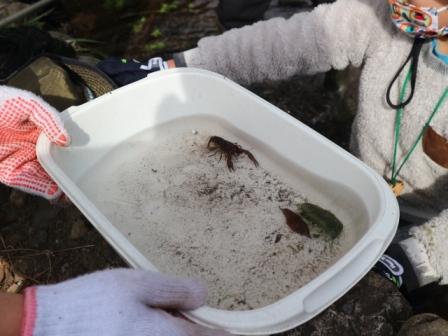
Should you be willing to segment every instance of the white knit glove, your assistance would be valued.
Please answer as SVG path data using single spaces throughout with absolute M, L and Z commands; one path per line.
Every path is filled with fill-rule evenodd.
M 409 292 L 434 282 L 438 282 L 440 280 L 440 276 L 431 265 L 424 246 L 414 237 L 411 237 L 389 246 L 388 251 L 401 265 L 404 270 L 402 277 L 403 277 L 403 282 Z
M 61 190 L 45 171 L 37 160 L 36 151 L 36 143 L 40 133 L 44 132 L 52 142 L 63 147 L 69 145 L 71 139 L 69 134 L 64 128 L 58 112 L 42 99 L 31 92 L 6 86 L 0 86 L 0 182 L 23 191 L 53 200 L 57 199 L 63 194 Z
M 21 336 L 46 336 L 50 335 L 59 336 L 112 336 L 116 335 L 149 336 L 230 336 L 227 332 L 219 330 L 212 330 L 171 315 L 162 309 L 181 309 L 190 310 L 198 308 L 206 302 L 207 290 L 202 280 L 196 279 L 182 279 L 147 271 L 132 269 L 116 269 L 97 272 L 54 285 L 30 287 L 25 290 L 25 298 L 24 315 Z

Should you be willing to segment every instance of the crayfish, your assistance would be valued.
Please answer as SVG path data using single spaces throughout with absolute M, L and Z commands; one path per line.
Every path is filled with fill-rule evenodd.
M 212 147 L 217 149 L 211 156 L 216 155 L 214 154 L 220 153 L 220 158 L 218 162 L 220 161 L 223 155 L 224 155 L 227 162 L 227 166 L 230 171 L 234 170 L 232 159 L 232 155 L 246 154 L 250 160 L 254 163 L 256 167 L 259 165 L 257 161 L 253 155 L 247 150 L 242 148 L 241 146 L 236 143 L 232 143 L 220 137 L 216 136 L 212 136 L 209 140 L 207 145 L 210 149 L 210 144 L 212 143 L 216 146 Z

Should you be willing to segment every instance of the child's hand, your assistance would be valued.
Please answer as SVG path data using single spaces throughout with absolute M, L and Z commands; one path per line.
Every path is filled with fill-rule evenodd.
M 130 335 L 137 336 L 141 335 L 200 336 L 230 336 L 227 332 L 219 330 L 212 330 L 171 315 L 162 309 L 182 309 L 189 310 L 198 308 L 206 302 L 207 290 L 203 282 L 199 280 L 177 278 L 153 272 L 133 269 L 116 269 L 97 272 L 54 285 L 31 287 L 25 290 L 25 309 L 21 335 L 25 336 L 54 335 L 90 336 L 103 335 Z
M 45 133 L 51 141 L 58 145 L 63 146 L 69 145 L 71 139 L 69 134 L 64 128 L 58 112 L 41 98 L 28 91 L 0 85 L 0 182 L 26 192 L 44 197 L 50 200 L 57 200 L 62 194 L 61 190 L 40 165 L 36 156 L 36 142 L 41 132 Z

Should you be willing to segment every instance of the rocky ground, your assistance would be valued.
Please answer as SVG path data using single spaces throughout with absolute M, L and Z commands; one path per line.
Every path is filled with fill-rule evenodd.
M 105 56 L 122 56 L 143 60 L 156 56 L 169 57 L 171 53 L 193 47 L 200 38 L 221 33 L 221 29 L 215 15 L 217 0 L 173 1 L 106 1 L 102 2 L 62 0 L 60 5 L 46 19 L 44 26 L 70 41 L 79 53 L 101 58 Z M 24 286 L 55 283 L 97 270 L 115 267 L 127 267 L 125 263 L 75 206 L 61 208 L 50 204 L 45 200 L 19 192 L 0 184 L 0 256 L 12 266 L 14 271 L 25 277 Z M 347 150 L 351 122 L 355 109 L 359 69 L 350 69 L 346 71 L 312 76 L 299 76 L 283 82 L 267 82 L 251 85 L 248 89 L 300 120 Z M 380 325 L 387 325 L 387 330 L 372 326 L 369 330 L 368 325 L 374 323 L 373 318 L 363 325 L 353 310 L 353 316 L 341 335 L 394 335 L 410 313 L 408 307 L 394 288 L 389 291 L 390 296 L 398 297 L 393 314 L 383 306 L 383 315 L 389 315 Z M 289 15 L 295 11 L 311 9 L 311 2 L 297 7 L 272 7 L 269 14 Z M 308 324 L 288 335 L 324 335 L 316 333 L 319 320 L 315 319 L 315 324 Z M 372 273 L 363 280 L 366 285 L 379 289 L 390 284 Z M 338 301 L 325 314 L 349 314 L 350 307 Z M 357 293 L 359 285 L 346 295 L 345 303 L 360 300 L 361 294 Z M 431 311 L 441 314 L 437 308 L 445 299 L 443 288 L 438 293 L 439 302 L 435 300 Z M 356 300 L 349 295 L 358 295 Z

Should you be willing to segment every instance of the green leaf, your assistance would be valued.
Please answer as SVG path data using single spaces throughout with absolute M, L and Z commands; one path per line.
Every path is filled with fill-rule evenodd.
M 298 205 L 299 211 L 304 218 L 311 223 L 317 226 L 333 239 L 337 238 L 343 229 L 343 225 L 337 217 L 331 212 L 311 203 L 304 203 Z
M 161 31 L 159 29 L 155 29 L 150 35 L 157 38 L 158 37 L 162 35 Z
M 162 49 L 167 45 L 163 42 L 155 42 L 144 46 L 145 51 L 155 51 L 161 49 Z

